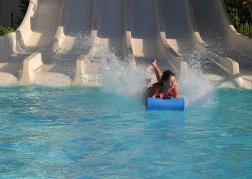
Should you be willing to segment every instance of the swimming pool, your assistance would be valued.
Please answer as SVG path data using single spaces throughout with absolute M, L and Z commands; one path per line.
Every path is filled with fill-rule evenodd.
M 101 87 L 83 87 L 79 86 L 63 87 L 44 87 L 36 85 L 32 86 L 6 86 L 0 88 L 0 124 L 0 174 L 2 178 L 20 178 L 24 177 L 37 178 L 140 178 L 252 178 L 252 125 L 251 121 L 252 91 L 247 89 L 236 89 L 224 88 L 215 90 L 215 95 L 210 102 L 187 105 L 184 112 L 162 111 L 146 111 L 144 101 L 131 97 L 108 92 Z

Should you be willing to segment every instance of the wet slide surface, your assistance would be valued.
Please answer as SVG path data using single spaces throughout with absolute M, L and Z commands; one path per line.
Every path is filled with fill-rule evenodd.
M 65 1 L 63 12 L 65 16 L 63 20 L 62 25 L 64 28 L 65 39 L 59 51 L 49 59 L 49 63 L 42 66 L 42 68 L 37 71 L 37 79 L 36 83 L 42 84 L 46 82 L 42 79 L 48 79 L 47 84 L 70 85 L 74 78 L 75 77 L 77 61 L 80 57 L 84 61 L 85 71 L 84 73 L 86 74 L 93 69 L 92 64 L 97 63 L 97 59 L 100 54 L 99 44 L 113 52 L 118 56 L 126 56 L 126 27 L 125 20 L 126 10 L 125 6 L 127 5 L 124 0 L 118 1 L 105 0 L 101 1 L 85 0 L 76 0 L 74 1 Z M 94 70 L 99 70 L 98 68 L 94 68 Z M 92 73 L 88 73 L 91 75 L 97 72 Z
M 83 33 L 87 34 L 87 37 L 90 37 L 94 19 L 94 7 L 95 1 L 89 0 L 76 0 L 72 1 L 64 1 L 62 15 L 61 20 L 59 25 L 63 27 L 65 36 L 59 51 L 48 59 L 46 63 L 39 69 L 36 72 L 36 84 L 59 85 L 71 85 L 71 80 L 74 76 L 75 72 L 75 66 L 77 58 L 82 54 L 87 54 L 90 49 L 84 45 L 83 40 L 85 40 Z
M 143 62 L 149 64 L 152 59 L 156 58 L 161 69 L 164 70 L 169 69 L 173 71 L 178 71 L 178 69 L 175 69 L 169 61 L 169 58 L 174 58 L 169 53 L 168 59 L 166 55 L 162 50 L 162 48 L 165 48 L 161 41 L 159 25 L 158 16 L 157 1 L 149 0 L 134 0 L 131 1 L 129 13 L 130 13 L 130 27 L 132 40 L 132 47 L 135 58 L 137 63 Z
M 204 47 L 196 37 L 194 33 L 196 29 L 194 23 L 193 15 L 190 8 L 190 4 L 188 0 L 176 0 L 178 1 L 171 0 L 163 1 L 159 1 L 159 6 L 158 6 L 160 13 L 160 19 L 161 29 L 165 34 L 166 40 L 173 50 L 181 56 L 182 56 L 189 66 L 193 66 L 196 60 L 201 66 L 201 68 L 204 74 L 209 74 L 217 76 L 225 76 L 224 72 L 214 63 L 211 60 L 206 54 L 207 49 Z
M 235 39 L 245 39 L 232 31 L 223 8 L 223 4 L 213 0 L 166 0 L 89 0 L 57 0 L 53 1 L 45 0 L 34 0 L 34 14 L 30 15 L 30 22 L 31 30 L 25 34 L 24 45 L 22 48 L 15 50 L 12 54 L 2 58 L 0 65 L 0 82 L 7 84 L 17 83 L 23 70 L 23 60 L 45 47 L 62 40 L 58 46 L 58 50 L 54 50 L 52 54 L 47 57 L 42 58 L 43 63 L 40 67 L 35 69 L 34 73 L 35 79 L 32 83 L 40 84 L 59 85 L 71 85 L 76 76 L 78 69 L 81 73 L 89 68 L 89 64 L 93 63 L 99 54 L 99 45 L 108 49 L 121 59 L 126 58 L 130 61 L 134 61 L 136 65 L 144 63 L 149 64 L 152 59 L 156 58 L 162 70 L 170 69 L 176 73 L 183 73 L 181 62 L 186 62 L 190 68 L 195 61 L 201 65 L 203 73 L 207 76 L 215 77 L 215 80 L 229 79 L 229 73 L 220 65 L 227 57 L 239 63 L 240 71 L 240 75 L 247 78 L 251 77 L 251 59 L 252 57 L 250 47 L 251 39 L 249 39 L 237 41 L 237 45 L 230 46 Z M 58 32 L 59 28 L 63 28 L 61 40 Z M 99 70 L 97 67 L 93 70 Z
M 193 0 L 193 9 L 197 25 L 202 38 L 207 45 L 208 50 L 214 53 L 223 58 L 230 58 L 236 61 L 239 65 L 240 75 L 245 79 L 250 79 L 250 83 L 252 80 L 251 78 L 252 74 L 252 40 L 237 33 L 233 28 L 230 22 L 227 18 L 227 14 L 225 14 L 225 9 L 223 1 L 211 0 Z

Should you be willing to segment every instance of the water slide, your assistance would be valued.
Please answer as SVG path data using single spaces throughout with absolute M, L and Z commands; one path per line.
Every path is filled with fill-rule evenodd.
M 237 32 L 230 21 L 225 8 L 224 2 L 219 0 L 193 0 L 192 2 L 193 10 L 197 26 L 200 34 L 202 38 L 205 43 L 208 50 L 216 54 L 222 58 L 226 60 L 232 61 L 233 64 L 237 63 L 233 69 L 233 77 L 238 80 L 238 85 L 251 88 L 252 83 L 252 62 L 251 64 L 252 56 L 252 40 L 238 33 Z
M 247 77 L 252 76 L 248 69 L 245 71 L 243 67 L 241 57 L 246 58 L 247 65 L 247 69 L 251 68 L 251 54 L 252 40 L 241 35 L 236 32 L 230 23 L 226 13 L 223 1 L 217 0 L 181 0 L 177 1 L 173 0 L 168 0 L 166 1 L 160 1 L 160 9 L 163 13 L 162 28 L 161 32 L 165 33 L 165 36 L 168 44 L 190 65 L 192 59 L 197 59 L 201 66 L 203 73 L 207 75 L 211 80 L 218 81 L 219 85 L 225 84 L 224 85 L 232 79 L 235 86 L 246 86 L 250 84 L 248 81 L 245 85 L 244 74 L 246 72 Z
M 99 77 L 92 72 L 99 71 L 99 53 L 100 47 L 108 49 L 118 56 L 118 60 L 126 58 L 131 65 L 138 65 L 144 63 L 149 63 L 151 59 L 156 58 L 162 70 L 170 69 L 176 73 L 180 78 L 191 63 L 192 54 L 200 54 L 197 60 L 202 65 L 203 73 L 208 77 L 220 81 L 229 80 L 235 86 L 242 86 L 251 84 L 250 60 L 252 59 L 251 50 L 251 40 L 235 32 L 228 19 L 222 1 L 215 0 L 116 0 L 31 0 L 27 13 L 20 27 L 14 32 L 0 38 L 0 84 L 40 84 L 60 86 L 71 85 L 99 85 Z M 221 45 L 222 51 L 217 51 L 216 43 Z
M 160 32 L 159 23 L 158 6 L 157 1 L 149 0 L 133 0 L 128 2 L 130 3 L 129 8 L 129 28 L 131 32 L 131 42 L 134 56 L 136 62 L 145 62 L 150 63 L 151 59 L 156 58 L 158 59 L 159 66 L 164 70 L 166 69 L 170 69 L 180 74 L 186 69 L 186 62 L 177 54 L 170 48 L 161 36 Z
M 41 1 L 31 0 L 26 16 L 23 21 L 19 28 L 14 32 L 1 37 L 0 38 L 0 84 L 17 84 L 21 78 L 23 73 L 29 73 L 24 64 L 32 58 L 36 58 L 42 55 L 43 48 L 46 48 L 47 45 L 53 41 L 58 25 L 61 12 L 62 1 L 55 1 L 51 2 L 50 0 L 45 1 Z M 41 59 L 38 58 L 38 63 L 35 59 L 33 64 L 29 64 L 34 68 L 38 68 Z

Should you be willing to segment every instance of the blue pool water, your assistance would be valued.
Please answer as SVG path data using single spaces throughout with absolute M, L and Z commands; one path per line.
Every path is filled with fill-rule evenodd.
M 214 98 L 209 102 L 187 105 L 184 112 L 160 111 L 146 111 L 144 101 L 137 98 L 107 92 L 101 87 L 44 87 L 33 85 L 35 86 L 12 86 L 0 88 L 0 178 L 142 178 L 252 178 L 252 114 L 251 110 L 252 102 L 252 90 L 242 89 L 216 89 Z

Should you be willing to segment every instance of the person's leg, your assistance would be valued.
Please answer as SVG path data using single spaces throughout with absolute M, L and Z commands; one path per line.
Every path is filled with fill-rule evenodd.
M 159 67 L 158 66 L 156 62 L 156 59 L 154 59 L 154 61 L 153 59 L 151 63 L 155 71 L 156 77 L 158 82 L 160 82 L 163 74 Z

